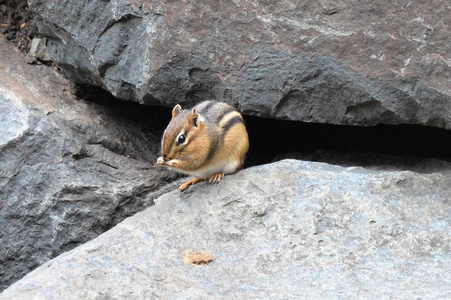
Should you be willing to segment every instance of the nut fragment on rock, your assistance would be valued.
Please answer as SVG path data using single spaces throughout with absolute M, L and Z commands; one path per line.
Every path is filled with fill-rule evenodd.
M 195 253 L 187 251 L 185 254 L 185 258 L 184 259 L 185 263 L 191 263 L 196 265 L 200 265 L 207 264 L 213 260 L 215 258 L 210 254 L 202 252 L 195 252 Z

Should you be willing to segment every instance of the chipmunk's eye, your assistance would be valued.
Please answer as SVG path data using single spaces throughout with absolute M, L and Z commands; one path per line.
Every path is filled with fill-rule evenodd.
M 183 134 L 179 136 L 177 142 L 178 145 L 183 144 L 186 140 L 186 136 Z

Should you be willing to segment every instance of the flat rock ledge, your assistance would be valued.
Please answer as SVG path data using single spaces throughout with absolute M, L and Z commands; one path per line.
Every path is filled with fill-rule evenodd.
M 151 299 L 159 297 L 165 299 L 244 299 L 357 298 L 374 298 L 384 296 L 407 299 L 438 299 L 451 298 L 451 202 L 450 177 L 448 171 L 429 173 L 416 173 L 409 171 L 380 171 L 354 167 L 345 168 L 326 164 L 291 160 L 285 160 L 276 163 L 250 168 L 226 178 L 217 185 L 200 184 L 183 193 L 174 191 L 160 197 L 154 206 L 129 218 L 97 238 L 54 259 L 38 268 L 3 292 L 0 299 Z M 204 265 L 193 265 L 184 261 L 185 251 L 200 251 L 213 255 L 214 261 Z

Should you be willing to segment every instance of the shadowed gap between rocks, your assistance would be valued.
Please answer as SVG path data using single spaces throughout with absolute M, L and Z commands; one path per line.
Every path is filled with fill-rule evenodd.
M 445 161 L 451 161 L 451 132 L 441 129 L 417 125 L 379 125 L 371 127 L 348 126 L 308 123 L 270 119 L 248 116 L 244 116 L 250 137 L 250 148 L 245 167 L 268 163 L 286 158 L 291 158 L 323 162 L 345 166 L 359 166 L 380 169 L 402 169 L 424 172 L 428 171 L 421 168 L 415 168 L 425 159 L 435 159 Z M 118 100 L 100 88 L 88 86 L 77 86 L 75 90 L 78 97 L 108 107 L 111 113 L 120 118 L 132 119 L 151 131 L 163 134 L 164 130 L 169 122 L 172 108 L 149 106 Z

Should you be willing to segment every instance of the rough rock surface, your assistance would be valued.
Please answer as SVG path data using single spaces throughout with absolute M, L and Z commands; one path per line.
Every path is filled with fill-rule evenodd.
M 451 27 L 451 6 L 445 1 L 413 1 L 403 0 L 386 2 L 341 0 L 337 1 L 239 1 L 215 2 L 151 0 L 144 1 L 128 0 L 95 1 L 83 0 L 29 0 L 30 7 L 35 13 L 40 32 L 49 39 L 50 54 L 72 79 L 78 82 L 101 86 L 121 99 L 137 101 L 141 103 L 172 106 L 176 103 L 188 104 L 212 98 L 229 102 L 247 114 L 311 122 L 358 125 L 391 124 L 418 124 L 451 129 Z
M 38 31 L 37 27 L 34 23 L 33 13 L 28 9 L 27 0 L 4 0 L 0 2 L 0 33 L 5 34 L 7 40 L 8 40 L 14 44 L 20 49 L 22 53 L 26 54 L 30 48 L 31 40 L 38 35 Z
M 44 39 L 38 38 L 34 38 L 31 42 L 30 50 L 28 54 L 31 57 L 35 58 L 40 61 L 45 62 L 50 62 L 52 61 L 49 55 L 47 50 L 46 43 L 47 42 L 45 38 Z
M 59 254 L 95 237 L 127 217 L 153 204 L 153 199 L 165 191 L 163 187 L 166 182 L 174 179 L 174 175 L 165 170 L 155 168 L 153 164 L 157 156 L 160 134 L 147 132 L 135 122 L 113 114 L 109 108 L 75 99 L 68 90 L 68 82 L 51 68 L 44 66 L 32 66 L 25 63 L 23 55 L 0 36 L 0 267 L 0 291 L 31 270 Z
M 127 219 L 101 236 L 43 265 L 3 292 L 0 299 L 180 299 L 308 299 L 329 298 L 373 299 L 387 297 L 405 299 L 449 299 L 451 295 L 451 213 L 450 168 L 438 173 L 416 173 L 409 171 L 377 171 L 356 167 L 346 168 L 320 163 L 286 160 L 276 163 L 249 168 L 227 177 L 217 185 L 200 184 L 183 193 L 176 191 L 164 195 L 156 200 L 156 205 Z M 210 264 L 199 266 L 183 263 L 185 251 L 202 251 L 215 257 Z

